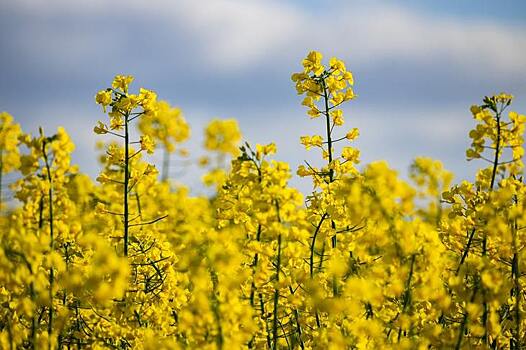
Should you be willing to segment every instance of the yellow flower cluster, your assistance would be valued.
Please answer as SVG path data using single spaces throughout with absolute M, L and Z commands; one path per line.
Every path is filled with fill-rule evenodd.
M 312 118 L 325 116 L 325 140 L 322 135 L 302 136 L 300 140 L 307 150 L 314 146 L 322 150 L 322 157 L 327 160 L 327 165 L 320 169 L 312 166 L 307 162 L 307 166 L 301 165 L 298 169 L 297 174 L 302 177 L 307 176 L 313 177 L 315 187 L 329 185 L 338 178 L 347 174 L 356 173 L 354 165 L 359 163 L 360 151 L 354 147 L 348 146 L 342 148 L 340 157 L 336 157 L 334 146 L 339 141 L 353 141 L 358 137 L 359 133 L 358 129 L 354 128 L 347 132 L 345 136 L 336 138 L 333 133 L 335 126 L 342 126 L 344 122 L 343 111 L 340 106 L 345 102 L 356 98 L 353 89 L 354 82 L 352 73 L 346 69 L 344 62 L 334 57 L 330 59 L 328 67 L 322 65 L 322 54 L 313 50 L 302 62 L 304 68 L 303 72 L 293 74 L 292 79 L 296 84 L 297 93 L 306 96 L 301 104 L 309 108 L 308 115 Z
M 201 158 L 200 165 L 209 169 L 203 177 L 203 181 L 206 186 L 210 186 L 215 185 L 217 189 L 221 188 L 227 176 L 225 162 L 230 157 L 236 157 L 239 153 L 239 145 L 242 135 L 237 122 L 235 119 L 219 119 L 215 118 L 209 122 L 204 131 L 205 136 L 204 145 L 205 149 L 210 152 L 213 160 L 206 156 Z
M 128 94 L 129 85 L 133 80 L 133 76 L 128 76 L 116 75 L 112 83 L 112 88 L 108 88 L 100 91 L 96 94 L 95 99 L 96 103 L 101 105 L 106 113 L 107 106 L 112 107 L 109 113 L 110 123 L 109 129 L 105 123 L 99 121 L 94 130 L 97 134 L 113 133 L 107 129 L 114 130 L 121 130 L 128 121 L 138 118 L 142 115 L 155 116 L 158 109 L 156 92 L 141 88 L 139 94 Z M 132 112 L 138 108 L 142 111 Z
M 157 112 L 155 115 L 148 118 L 143 118 L 139 120 L 138 127 L 141 132 L 152 137 L 161 143 L 167 152 L 171 153 L 175 151 L 177 144 L 186 141 L 190 136 L 190 128 L 182 114 L 181 109 L 173 107 L 166 101 L 159 101 L 157 104 Z
M 299 138 L 306 149 L 320 149 L 322 156 L 299 167 L 296 173 L 311 178 L 314 189 L 305 196 L 290 186 L 290 164 L 273 159 L 277 145 L 240 145 L 241 135 L 236 120 L 213 120 L 205 129 L 205 146 L 209 154 L 199 162 L 209 170 L 203 181 L 216 185 L 216 193 L 209 197 L 192 195 L 185 185 L 171 186 L 143 156 L 154 153 L 158 143 L 170 155 L 190 136 L 190 130 L 180 110 L 156 99 L 156 94 L 144 88 L 132 95 L 132 76 L 117 75 L 110 87 L 97 93 L 95 99 L 108 113 L 108 122 L 99 121 L 93 131 L 111 138 L 102 143 L 101 170 L 96 183 L 70 163 L 73 143 L 63 128 L 48 136 L 41 128 L 37 136 L 24 133 L 8 113 L 0 113 L 0 173 L 17 172 L 17 180 L 10 188 L 19 204 L 0 211 L 0 349 L 491 349 L 523 349 L 526 345 L 525 273 L 526 269 L 526 189 L 523 170 L 525 116 L 508 110 L 513 97 L 505 93 L 484 98 L 482 104 L 470 108 L 477 126 L 468 134 L 472 141 L 466 157 L 486 162 L 473 180 L 453 184 L 453 175 L 438 161 L 423 156 L 414 160 L 406 182 L 384 161 L 373 162 L 358 169 L 360 150 L 346 145 L 337 150 L 338 142 L 353 142 L 360 133 L 355 127 L 337 137 L 334 133 L 343 123 L 342 103 L 354 98 L 352 75 L 341 60 L 333 59 L 324 67 L 321 53 L 311 52 L 303 61 L 303 71 L 292 76 L 311 117 L 324 117 L 323 133 Z
M 299 94 L 307 94 L 301 104 L 309 108 L 308 115 L 315 119 L 321 115 L 330 116 L 335 125 L 343 125 L 343 111 L 338 108 L 342 103 L 353 99 L 355 95 L 352 87 L 354 83 L 352 72 L 346 70 L 344 62 L 334 57 L 330 59 L 329 65 L 326 68 L 322 63 L 322 54 L 313 50 L 302 62 L 304 68 L 303 72 L 293 74 L 292 79 L 296 84 L 296 89 Z M 323 102 L 321 108 L 316 104 L 319 102 Z
M 205 130 L 205 148 L 210 151 L 215 151 L 226 154 L 229 154 L 236 157 L 239 153 L 238 145 L 241 139 L 241 135 L 236 119 L 227 119 L 223 120 L 217 119 L 213 119 L 207 126 Z

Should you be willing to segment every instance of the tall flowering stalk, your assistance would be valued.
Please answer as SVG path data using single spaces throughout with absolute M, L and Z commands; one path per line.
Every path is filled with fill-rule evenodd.
M 274 143 L 266 145 L 256 145 L 255 151 L 247 144 L 241 147 L 241 155 L 232 162 L 232 170 L 217 198 L 219 225 L 232 229 L 240 224 L 246 234 L 239 243 L 246 257 L 246 263 L 252 270 L 251 275 L 242 288 L 246 292 L 246 296 L 260 327 L 248 344 L 252 348 L 267 347 L 275 350 L 284 346 L 304 346 L 303 323 L 307 317 L 300 308 L 302 291 L 299 285 L 293 283 L 295 276 L 303 274 L 304 241 L 308 236 L 305 220 L 305 212 L 299 208 L 302 198 L 296 190 L 287 186 L 287 181 L 290 176 L 288 165 L 267 158 L 277 151 Z
M 344 122 L 343 112 L 341 108 L 342 104 L 355 98 L 352 87 L 354 83 L 352 73 L 346 69 L 345 64 L 337 58 L 331 58 L 327 68 L 322 63 L 322 54 L 313 50 L 302 62 L 304 68 L 303 72 L 293 74 L 292 79 L 296 84 L 297 94 L 306 95 L 302 104 L 308 108 L 308 115 L 314 119 L 323 115 L 325 127 L 325 140 L 322 135 L 301 136 L 301 142 L 308 151 L 312 146 L 321 149 L 323 159 L 327 159 L 327 164 L 321 170 L 306 163 L 308 167 L 300 166 L 297 173 L 301 176 L 312 176 L 315 188 L 320 187 L 321 193 L 314 193 L 311 197 L 311 206 L 313 210 L 320 209 L 311 244 L 310 261 L 310 269 L 311 277 L 314 273 L 314 257 L 317 238 L 326 220 L 330 220 L 331 240 L 332 249 L 337 247 L 337 231 L 335 221 L 327 209 L 320 208 L 321 202 L 326 201 L 328 205 L 335 205 L 330 201 L 332 185 L 335 181 L 343 176 L 354 172 L 353 164 L 358 163 L 359 151 L 351 147 L 343 147 L 341 158 L 336 158 L 334 146 L 337 142 L 345 140 L 352 141 L 358 136 L 358 129 L 352 129 L 344 137 L 334 138 L 333 131 L 336 126 L 342 126 Z M 323 260 L 323 248 L 320 260 Z
M 108 125 L 100 121 L 94 129 L 95 133 L 100 134 L 110 134 L 123 140 L 124 152 L 120 158 L 117 154 L 118 149 L 108 149 L 111 161 L 114 161 L 114 165 L 121 167 L 123 172 L 123 179 L 114 179 L 104 173 L 98 179 L 103 182 L 109 181 L 122 184 L 123 210 L 123 253 L 127 257 L 129 245 L 130 213 L 129 196 L 131 188 L 135 185 L 130 183 L 131 177 L 131 160 L 144 150 L 152 154 L 155 146 L 154 141 L 148 136 L 141 136 L 140 141 L 131 141 L 130 136 L 130 126 L 132 121 L 143 116 L 155 115 L 157 110 L 156 99 L 158 98 L 154 92 L 141 88 L 138 95 L 128 93 L 129 84 L 133 81 L 133 76 L 127 76 L 117 75 L 112 83 L 112 87 L 98 92 L 95 99 L 98 104 L 102 105 L 105 112 L 108 106 L 112 108 L 108 114 L 110 118 L 110 124 Z M 140 144 L 139 150 L 132 152 L 131 144 Z M 123 134 L 118 132 L 123 130 Z
M 521 219 L 520 212 L 524 206 L 523 157 L 524 153 L 523 140 L 525 117 L 514 112 L 504 113 L 513 100 L 511 95 L 503 93 L 489 97 L 485 97 L 481 105 L 472 106 L 471 111 L 477 123 L 476 127 L 468 133 L 473 142 L 466 152 L 468 160 L 480 159 L 488 163 L 488 167 L 479 170 L 474 183 L 465 181 L 443 193 L 444 200 L 452 205 L 449 220 L 443 224 L 448 244 L 457 255 L 450 283 L 454 300 L 464 309 L 458 321 L 459 327 L 455 342 L 455 348 L 460 349 L 467 341 L 471 345 L 497 347 L 508 343 L 511 349 L 522 348 L 523 340 L 521 335 L 524 319 L 521 302 L 524 297 L 521 272 L 524 268 L 522 253 L 524 238 L 518 223 Z M 502 321 L 503 310 L 510 314 L 513 326 L 503 328 Z M 495 270 L 509 277 L 510 284 L 495 280 Z M 512 299 L 504 298 L 498 291 L 508 289 Z M 461 229 L 465 231 L 465 237 L 461 240 L 455 239 Z M 507 338 L 502 336 L 508 332 Z
M 346 222 L 337 223 L 338 215 L 336 209 L 343 204 L 333 194 L 338 185 L 337 181 L 346 176 L 355 175 L 356 171 L 354 167 L 359 161 L 359 150 L 347 146 L 342 149 L 341 157 L 336 156 L 335 143 L 346 140 L 352 141 L 359 135 L 358 131 L 355 127 L 343 137 L 335 138 L 333 132 L 335 127 L 344 125 L 342 104 L 355 98 L 353 87 L 354 81 L 352 73 L 347 70 L 342 60 L 332 57 L 327 67 L 323 65 L 321 53 L 312 50 L 302 62 L 303 72 L 293 74 L 292 79 L 296 85 L 297 94 L 306 95 L 302 104 L 308 108 L 308 115 L 312 118 L 324 117 L 325 139 L 322 135 L 302 136 L 301 142 L 307 150 L 313 147 L 319 148 L 322 152 L 322 157 L 328 163 L 320 169 L 306 162 L 307 167 L 301 165 L 298 170 L 298 175 L 312 177 L 315 190 L 308 198 L 310 215 L 314 229 L 310 243 L 309 264 L 310 277 L 313 278 L 316 270 L 322 270 L 322 266 L 325 259 L 326 237 L 330 237 L 330 245 L 334 256 L 338 255 L 337 250 L 338 234 L 355 229 L 359 226 Z M 337 296 L 339 292 L 339 282 L 335 276 L 331 282 L 333 295 Z M 316 318 L 318 327 L 322 324 L 316 311 Z M 318 243 L 318 236 L 322 236 L 321 250 Z M 315 255 L 318 255 L 318 264 L 315 263 Z M 342 229 L 338 224 L 344 224 Z

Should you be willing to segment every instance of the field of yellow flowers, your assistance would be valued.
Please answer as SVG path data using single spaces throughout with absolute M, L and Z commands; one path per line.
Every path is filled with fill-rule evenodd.
M 359 135 L 357 128 L 345 128 L 342 106 L 355 98 L 352 73 L 335 57 L 324 65 L 321 54 L 313 51 L 302 61 L 303 69 L 291 76 L 310 118 L 322 121 L 319 135 L 300 136 L 302 145 L 319 152 L 297 169 L 297 175 L 312 179 L 313 191 L 307 197 L 287 184 L 292 172 L 288 164 L 273 159 L 277 146 L 240 144 L 241 135 L 235 120 L 213 120 L 206 129 L 206 145 L 211 157 L 200 161 L 209 170 L 203 180 L 218 189 L 212 197 L 193 197 L 187 188 L 171 186 L 166 176 L 141 157 L 159 149 L 167 155 L 180 149 L 179 144 L 189 138 L 189 127 L 180 110 L 158 100 L 154 91 L 132 89 L 132 76 L 117 75 L 110 86 L 97 93 L 95 99 L 107 116 L 95 124 L 94 132 L 107 138 L 100 158 L 101 170 L 95 182 L 69 162 L 74 144 L 62 127 L 54 134 L 26 134 L 7 112 L 0 113 L 0 175 L 15 172 L 18 180 L 10 186 L 19 206 L 0 206 L 0 349 L 468 349 L 526 349 L 526 189 L 523 174 L 525 116 L 509 110 L 513 96 L 504 93 L 483 98 L 482 103 L 470 107 L 476 126 L 469 134 L 472 143 L 465 156 L 481 164 L 473 182 L 451 183 L 454 176 L 437 161 L 427 158 L 416 158 L 410 170 L 411 181 L 403 181 L 383 160 L 358 167 L 360 152 L 351 144 Z M 233 160 L 228 168 L 214 165 L 230 156 Z

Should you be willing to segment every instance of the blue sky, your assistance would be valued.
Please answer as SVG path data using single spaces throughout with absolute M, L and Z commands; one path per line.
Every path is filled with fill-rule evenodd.
M 473 123 L 468 108 L 486 95 L 508 90 L 517 97 L 513 109 L 523 113 L 526 109 L 526 1 L 453 1 L 408 0 L 404 1 L 224 0 L 79 1 L 61 0 L 0 0 L 0 109 L 12 113 L 26 131 L 35 132 L 40 124 L 50 132 L 59 125 L 65 126 L 78 145 L 73 159 L 90 175 L 98 173 L 94 145 L 98 137 L 90 131 L 97 120 L 106 118 L 92 100 L 95 92 L 111 83 L 113 75 L 122 73 L 136 75 L 136 85 L 156 90 L 161 98 L 181 107 L 192 128 L 193 137 L 188 146 L 194 158 L 201 154 L 202 128 L 213 117 L 238 118 L 246 140 L 252 143 L 277 142 L 278 158 L 290 162 L 293 170 L 305 159 L 315 159 L 319 154 L 302 151 L 299 136 L 322 130 L 322 123 L 307 117 L 290 80 L 290 73 L 300 70 L 300 60 L 312 49 L 320 50 L 326 57 L 335 56 L 342 58 L 355 75 L 358 98 L 345 107 L 346 127 L 360 127 L 361 136 L 357 143 L 365 163 L 384 158 L 403 175 L 414 156 L 427 155 L 441 160 L 458 175 L 456 179 L 470 178 L 476 166 L 465 161 L 464 151 L 468 144 L 467 134 Z M 172 173 L 199 192 L 199 179 L 194 168 L 183 172 L 175 166 Z M 308 191 L 307 184 L 295 178 L 293 184 Z

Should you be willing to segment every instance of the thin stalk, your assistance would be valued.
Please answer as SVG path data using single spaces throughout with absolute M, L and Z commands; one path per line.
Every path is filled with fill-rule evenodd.
M 250 303 L 252 307 L 254 307 L 255 301 L 255 297 L 256 287 L 254 282 L 252 281 L 251 287 L 250 298 Z M 259 259 L 259 255 L 257 252 L 254 256 L 254 259 L 252 265 L 252 270 L 253 268 L 252 274 L 253 278 L 255 274 L 255 270 L 258 264 Z M 256 241 L 260 242 L 261 240 L 261 236 L 262 228 L 261 224 L 258 224 L 258 227 L 256 237 Z
M 490 186 L 489 192 L 492 192 L 495 184 L 496 174 L 498 167 L 499 163 L 500 143 L 501 135 L 500 116 L 500 112 L 496 113 L 497 131 L 497 137 L 494 156 Z M 483 233 L 482 252 L 483 256 L 487 255 L 487 233 L 485 232 Z
M 406 282 L 405 290 L 403 298 L 402 313 L 405 313 L 410 305 L 411 299 L 411 283 L 414 272 L 414 268 L 416 257 L 416 253 L 411 256 L 410 270 Z M 398 341 L 400 341 L 401 333 L 401 328 L 399 328 L 398 337 Z
M 456 275 L 458 275 L 459 272 L 461 267 L 465 260 L 471 247 L 471 246 L 476 230 L 477 229 L 473 228 L 468 239 L 468 241 L 460 260 L 459 264 L 457 267 L 456 271 Z
M 514 254 L 513 258 L 512 269 L 512 273 L 514 285 L 515 307 L 514 314 L 515 322 L 514 349 L 521 349 L 522 345 L 520 340 L 521 330 L 520 300 L 521 296 L 522 290 L 520 282 L 520 278 L 521 274 L 519 266 L 519 251 L 517 241 L 517 222 L 515 218 L 512 228 L 512 241 Z M 517 202 L 517 196 L 515 195 L 514 201 Z
M 142 221 L 142 212 L 140 198 L 139 194 L 136 190 L 135 195 L 135 197 L 138 209 L 139 218 L 141 219 L 141 223 Z
M 324 78 L 322 81 L 323 92 L 326 123 L 328 154 L 328 166 L 330 167 L 333 159 L 332 150 L 332 143 L 333 145 L 332 136 L 332 129 L 330 123 L 329 93 L 328 93 L 326 84 Z M 335 232 L 331 239 L 331 247 L 334 249 L 337 245 L 337 239 L 336 226 L 335 222 L 331 218 L 331 227 Z M 333 295 L 338 296 L 338 281 L 334 277 L 332 283 Z M 334 181 L 334 171 L 331 167 L 329 170 L 329 184 Z
M 54 236 L 53 213 L 53 182 L 48 158 L 46 150 L 46 142 L 44 139 L 42 146 L 42 151 L 45 164 L 47 172 L 47 179 L 49 183 L 48 196 L 48 212 L 49 218 L 50 240 L 50 252 L 54 252 Z M 48 334 L 50 341 L 51 339 L 54 319 L 53 300 L 54 276 L 54 270 L 52 265 L 49 273 L 49 283 L 50 285 L 49 290 L 50 306 L 49 311 Z M 49 348 L 51 348 L 51 343 L 49 343 Z
M 273 323 L 273 336 L 272 338 L 273 342 L 272 349 L 275 350 L 277 349 L 278 339 L 278 314 L 279 292 L 279 288 L 277 287 L 274 292 L 274 296 Z M 277 261 L 276 259 L 276 281 L 279 286 L 279 280 L 281 265 L 281 249 L 282 237 L 280 233 L 278 236 Z
M 124 201 L 123 205 L 124 219 L 124 255 L 128 257 L 128 252 L 129 218 L 128 196 L 129 178 L 129 167 L 130 163 L 129 146 L 129 112 L 125 116 L 125 125 L 124 123 L 125 131 L 125 148 L 124 171 L 124 190 L 123 188 Z
M 500 120 L 501 112 L 496 112 L 497 132 L 497 138 L 496 142 L 494 159 L 493 163 L 492 174 L 489 192 L 492 192 L 495 184 L 496 174 L 498 168 L 499 162 L 500 145 L 501 135 L 501 131 Z M 485 344 L 488 344 L 489 341 L 488 336 L 488 313 L 489 313 L 487 300 L 486 299 L 486 291 L 483 287 L 482 291 L 483 297 L 483 311 L 482 320 L 485 330 L 483 339 Z M 485 256 L 487 255 L 487 233 L 485 229 L 483 233 L 482 251 L 482 255 Z
M 261 293 L 259 293 L 260 305 L 260 310 L 262 319 L 266 320 L 265 321 L 266 334 L 267 342 L 267 346 L 270 350 L 272 342 L 271 344 L 271 342 L 270 331 L 268 325 L 267 317 L 265 313 L 265 307 L 264 303 L 263 294 Z
M 297 308 L 296 310 L 295 308 L 294 313 L 296 324 L 297 329 L 299 344 L 301 349 L 304 350 L 305 347 L 302 338 L 302 332 L 301 325 L 299 319 L 299 314 Z
M 327 140 L 328 150 L 328 157 L 329 157 L 328 161 L 329 165 L 331 164 L 333 159 L 332 152 L 332 139 L 330 123 L 329 104 L 328 106 L 329 99 L 326 84 L 324 79 L 322 79 L 323 94 L 324 100 L 325 113 L 326 121 Z M 331 184 L 333 181 L 334 173 L 333 169 L 329 169 L 329 177 Z
M 255 297 L 256 287 L 254 281 L 252 281 L 251 286 L 250 299 L 250 303 L 252 307 L 254 307 L 255 301 L 254 302 Z M 257 252 L 254 256 L 254 258 L 252 266 L 252 278 L 254 278 L 255 273 L 257 265 L 258 265 L 259 258 L 259 254 Z M 252 160 L 255 165 L 258 172 L 258 183 L 261 184 L 262 180 L 262 174 L 260 166 L 257 163 L 253 158 Z M 259 224 L 258 225 L 256 236 L 256 241 L 260 242 L 261 240 L 262 226 L 263 225 Z
M 31 344 L 33 349 L 37 348 L 36 347 L 37 340 L 36 336 L 36 332 L 37 326 L 35 314 L 33 314 L 31 320 Z M 32 302 L 35 302 L 36 294 L 35 296 L 34 284 L 32 281 L 30 284 L 30 293 Z
M 76 323 L 76 329 L 80 334 L 81 328 L 80 320 L 81 318 L 79 311 L 78 302 L 76 302 L 75 305 Z M 81 350 L 81 343 L 80 338 L 77 338 L 77 346 L 78 350 Z
M 211 294 L 212 304 L 212 309 L 217 328 L 218 333 L 216 339 L 216 345 L 219 350 L 223 349 L 224 341 L 223 331 L 221 321 L 221 316 L 219 308 L 219 300 L 217 296 L 218 281 L 218 277 L 214 270 L 210 266 L 210 274 L 213 286 L 213 289 Z
M 37 340 L 37 333 L 36 335 L 37 326 L 36 311 L 35 309 L 31 318 L 31 345 L 34 350 L 36 348 Z M 34 283 L 32 280 L 29 285 L 30 296 L 33 303 L 35 303 L 36 297 Z M 27 267 L 30 273 L 33 274 L 33 271 L 31 265 L 26 260 Z
M 313 278 L 314 272 L 314 254 L 316 239 L 322 225 L 324 221 L 328 214 L 324 213 L 321 218 L 317 226 L 312 239 L 310 247 L 309 267 L 310 271 L 310 277 Z
M 457 344 L 456 342 L 455 350 L 460 350 L 467 323 L 468 317 L 467 312 L 466 312 L 463 317 L 463 318 L 459 332 L 459 335 L 457 339 Z
M 318 265 L 318 269 L 321 270 L 324 261 L 325 253 L 326 242 L 324 241 L 323 240 L 321 254 L 319 254 L 320 257 Z
M 497 128 L 497 137 L 495 150 L 495 154 L 493 164 L 492 174 L 490 186 L 490 191 L 492 191 L 494 186 L 496 176 L 496 172 L 498 167 L 499 161 L 500 145 L 501 133 L 500 118 L 501 114 L 500 112 L 496 114 Z

